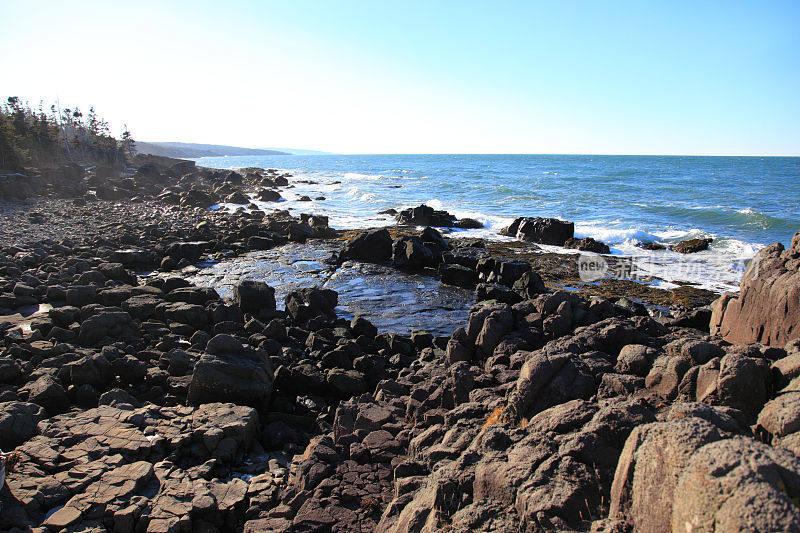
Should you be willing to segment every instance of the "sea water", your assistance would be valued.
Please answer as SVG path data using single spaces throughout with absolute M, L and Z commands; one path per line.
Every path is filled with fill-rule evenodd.
M 257 204 L 265 210 L 287 209 L 294 214 L 311 213 L 329 216 L 331 226 L 340 229 L 372 227 L 394 224 L 394 217 L 379 212 L 425 204 L 461 217 L 475 218 L 485 225 L 480 230 L 457 230 L 449 236 L 503 239 L 498 232 L 519 216 L 556 217 L 575 222 L 575 237 L 592 237 L 610 245 L 613 254 L 632 257 L 643 272 L 657 276 L 666 289 L 681 281 L 717 291 L 736 290 L 747 262 L 762 246 L 776 241 L 788 245 L 794 233 L 800 230 L 800 157 L 605 156 L 593 155 L 317 155 L 313 156 L 241 156 L 196 159 L 199 165 L 215 168 L 271 167 L 291 173 L 292 188 L 281 190 L 285 202 Z M 708 250 L 687 256 L 668 251 L 649 252 L 636 245 L 648 242 L 670 244 L 697 236 L 715 239 Z M 303 196 L 326 198 L 309 202 L 297 201 Z

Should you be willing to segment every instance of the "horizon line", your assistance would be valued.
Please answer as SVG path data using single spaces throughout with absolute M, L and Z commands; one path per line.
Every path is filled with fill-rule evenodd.
M 800 153 L 796 154 L 701 154 L 655 153 L 594 153 L 572 152 L 479 152 L 328 152 L 323 150 L 309 149 L 299 149 L 297 150 L 320 152 L 316 154 L 275 154 L 275 156 L 288 155 L 320 156 L 333 155 L 357 156 L 362 155 L 391 155 L 395 156 L 410 155 L 468 155 L 481 156 L 502 155 L 525 156 L 609 156 L 634 157 L 749 157 L 753 158 L 764 157 L 787 158 L 800 158 Z M 260 154 L 254 154 L 250 156 L 244 155 L 204 156 L 202 157 L 254 157 Z M 227 145 L 232 147 L 257 150 L 278 150 L 273 148 L 264 148 L 242 147 Z

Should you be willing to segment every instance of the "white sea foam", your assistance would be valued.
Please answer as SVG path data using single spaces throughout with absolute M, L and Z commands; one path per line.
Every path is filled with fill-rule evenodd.
M 575 227 L 576 238 L 590 237 L 608 243 L 613 255 L 629 257 L 638 265 L 642 274 L 654 276 L 664 281 L 652 282 L 663 288 L 677 286 L 677 282 L 692 282 L 701 287 L 717 291 L 736 290 L 746 263 L 762 245 L 707 233 L 699 228 L 661 227 L 638 227 L 625 220 L 577 220 Z M 422 181 L 425 177 L 402 176 L 409 171 L 397 169 L 391 171 L 392 176 L 351 172 L 308 172 L 290 171 L 294 177 L 289 179 L 293 187 L 282 193 L 287 201 L 276 203 L 254 201 L 259 208 L 268 212 L 287 209 L 293 214 L 308 213 L 328 216 L 331 227 L 338 229 L 354 229 L 387 226 L 395 223 L 394 216 L 376 214 L 390 207 L 400 209 L 417 206 L 426 186 Z M 491 240 L 512 240 L 499 234 L 500 230 L 511 224 L 516 217 L 484 212 L 493 210 L 512 211 L 520 202 L 509 203 L 499 199 L 484 211 L 451 199 L 447 193 L 439 192 L 436 197 L 430 197 L 423 203 L 437 210 L 445 210 L 460 218 L 472 218 L 482 223 L 484 228 L 444 230 L 453 238 L 475 237 Z M 713 237 L 714 241 L 708 250 L 689 255 L 678 254 L 669 250 L 647 251 L 636 245 L 651 242 L 669 245 L 679 241 L 698 237 Z M 576 218 L 561 215 L 558 211 L 569 207 L 568 201 L 550 199 L 538 212 L 530 213 L 531 206 L 519 214 L 559 217 L 563 219 Z M 326 197 L 326 201 L 298 202 L 303 194 L 313 198 L 321 195 Z M 581 253 L 557 247 L 541 246 L 542 250 L 563 253 Z M 689 207 L 681 207 L 696 210 L 719 209 L 723 206 L 694 205 Z M 219 204 L 216 208 L 232 211 L 243 207 L 235 204 Z M 737 212 L 747 215 L 754 215 L 759 213 L 748 207 Z M 298 183 L 307 180 L 315 183 Z

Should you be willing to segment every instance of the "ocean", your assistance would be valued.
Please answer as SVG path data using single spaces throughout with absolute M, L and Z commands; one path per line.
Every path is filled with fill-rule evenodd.
M 736 290 L 747 262 L 762 246 L 776 241 L 787 245 L 800 226 L 800 157 L 607 156 L 587 155 L 318 155 L 310 156 L 240 156 L 195 159 L 199 165 L 215 168 L 257 167 L 282 169 L 292 174 L 291 188 L 280 191 L 286 201 L 275 204 L 256 202 L 265 210 L 288 209 L 292 212 L 328 215 L 332 227 L 339 229 L 373 227 L 394 224 L 394 218 L 378 212 L 424 204 L 485 223 L 482 230 L 454 230 L 452 237 L 477 236 L 492 239 L 504 239 L 497 232 L 519 216 L 556 217 L 575 222 L 576 237 L 592 237 L 608 244 L 615 255 L 628 256 L 638 263 L 640 271 L 661 278 L 653 284 L 668 288 L 686 282 L 717 291 Z M 709 250 L 685 256 L 671 251 L 648 252 L 636 245 L 647 241 L 668 244 L 694 237 L 713 237 Z M 326 198 L 309 202 L 296 201 L 303 195 Z

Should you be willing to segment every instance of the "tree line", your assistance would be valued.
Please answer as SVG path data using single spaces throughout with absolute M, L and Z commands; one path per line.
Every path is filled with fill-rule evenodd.
M 41 101 L 36 108 L 31 108 L 29 104 L 18 97 L 12 95 L 0 107 L 0 169 L 15 170 L 27 165 L 43 166 L 64 161 L 76 161 L 116 166 L 120 166 L 135 155 L 136 145 L 126 125 L 118 139 L 111 135 L 108 123 L 91 107 L 85 113 L 77 107 L 60 108 L 59 104 L 52 104 L 48 110 Z

